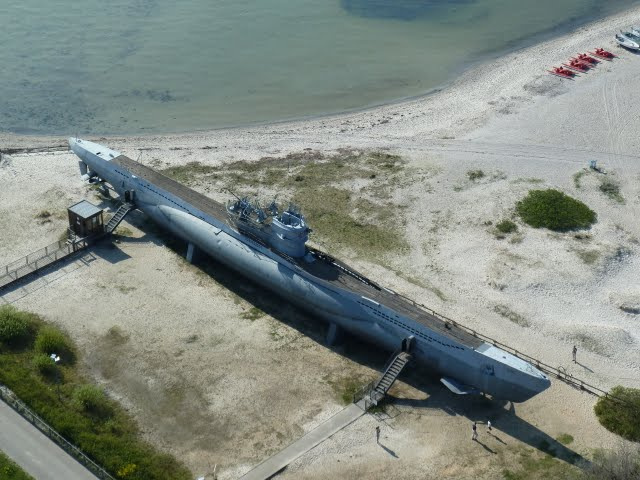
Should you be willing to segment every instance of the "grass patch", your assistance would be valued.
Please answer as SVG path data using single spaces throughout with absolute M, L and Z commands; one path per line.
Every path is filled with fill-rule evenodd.
M 318 236 L 321 242 L 327 242 L 340 248 L 351 248 L 358 256 L 373 258 L 379 258 L 390 252 L 403 251 L 408 249 L 408 244 L 398 229 L 386 228 L 366 221 L 362 218 L 357 219 L 350 215 L 355 201 L 351 193 L 347 190 L 332 187 L 312 186 L 299 190 L 292 199 L 301 206 L 310 225 L 318 232 Z
M 218 168 L 202 164 L 202 163 L 196 161 L 194 162 L 190 162 L 184 165 L 174 166 L 161 170 L 161 173 L 180 183 L 187 184 L 192 184 L 199 176 L 215 174 Z
M 530 322 L 523 316 L 513 311 L 508 307 L 504 305 L 494 305 L 494 311 L 514 323 L 518 325 L 523 327 L 527 327 L 531 326 Z
M 28 474 L 2 452 L 0 450 L 0 479 L 5 480 L 34 480 L 33 477 Z
M 115 235 L 122 236 L 130 237 L 133 236 L 133 231 L 127 227 L 122 225 L 117 227 L 114 233 Z
M 43 210 L 41 211 L 35 215 L 35 218 L 40 221 L 39 222 L 41 225 L 52 221 L 51 218 L 53 215 L 50 211 L 46 210 Z
M 607 397 L 601 397 L 596 404 L 594 408 L 595 413 L 602 425 L 610 431 L 619 435 L 628 440 L 640 443 L 640 389 L 628 388 L 621 386 L 616 386 L 610 392 L 611 396 L 623 401 L 617 401 Z
M 264 316 L 266 314 L 262 310 L 257 307 L 253 306 L 255 307 L 251 307 L 249 310 L 241 312 L 241 318 L 252 321 L 254 321 Z
M 186 468 L 170 456 L 160 453 L 141 439 L 135 422 L 122 407 L 102 394 L 79 374 L 75 366 L 68 363 L 57 366 L 58 370 L 53 388 L 51 379 L 43 377 L 34 366 L 34 357 L 40 353 L 35 346 L 47 352 L 53 346 L 61 356 L 60 347 L 75 351 L 74 345 L 64 336 L 50 326 L 44 324 L 40 329 L 36 341 L 34 348 L 17 351 L 4 349 L 0 356 L 0 381 L 15 392 L 17 396 L 64 437 L 77 446 L 86 454 L 115 477 L 136 480 L 156 480 L 164 479 L 187 480 L 193 478 Z M 42 335 L 43 331 L 53 331 L 57 333 Z
M 485 173 L 481 170 L 469 170 L 471 171 L 467 171 L 467 176 L 469 180 L 474 181 L 479 180 L 485 177 Z
M 572 334 L 569 338 L 574 342 L 580 345 L 585 349 L 592 352 L 606 357 L 610 356 L 601 341 L 596 337 L 583 333 Z
M 576 253 L 581 260 L 586 264 L 591 265 L 595 264 L 601 257 L 601 253 L 597 250 L 577 250 Z
M 208 166 L 193 162 L 186 165 L 167 168 L 162 172 L 182 183 L 202 182 L 215 185 L 218 190 L 229 190 L 241 196 L 246 191 L 250 196 L 259 190 L 266 196 L 272 194 L 290 198 L 301 207 L 318 241 L 337 248 L 345 248 L 359 256 L 376 259 L 387 253 L 400 251 L 409 247 L 398 224 L 402 219 L 401 207 L 388 201 L 393 187 L 410 178 L 405 174 L 405 160 L 398 156 L 384 152 L 361 152 L 350 150 L 341 150 L 337 154 L 328 156 L 316 151 L 306 150 L 281 157 L 265 157 L 253 162 L 237 161 L 221 166 Z M 358 194 L 353 193 L 353 180 L 358 182 Z
M 347 405 L 353 402 L 354 395 L 369 382 L 359 377 L 341 377 L 337 379 L 330 379 L 328 375 L 323 379 L 325 379 L 332 388 L 336 396 L 343 405 Z
M 570 436 L 572 435 L 565 433 L 563 433 L 556 437 L 556 440 L 560 443 L 564 445 L 568 445 L 572 443 L 574 440 L 573 436 Z
M 599 188 L 600 191 L 609 198 L 621 204 L 625 202 L 623 197 L 620 192 L 619 184 L 609 179 L 604 178 L 601 182 Z
M 597 219 L 596 213 L 583 203 L 555 189 L 531 190 L 527 196 L 516 204 L 517 212 L 525 223 L 535 228 L 545 228 L 555 231 L 565 231 L 578 229 L 589 228 Z
M 504 220 L 496 224 L 496 229 L 500 232 L 506 234 L 512 233 L 517 231 L 518 229 L 517 225 L 512 221 L 507 219 Z
M 124 285 L 120 284 L 122 285 L 117 285 L 115 288 L 122 293 L 125 294 L 131 293 L 131 292 L 135 291 L 137 287 L 130 285 Z
M 577 172 L 573 175 L 573 179 L 574 185 L 576 189 L 580 189 L 582 188 L 581 181 L 582 177 L 590 173 L 586 170 L 582 170 L 578 172 Z
M 544 179 L 533 177 L 528 177 L 524 178 L 519 178 L 512 181 L 511 183 L 518 184 L 522 183 L 539 184 L 544 183 Z
M 556 458 L 553 454 L 549 454 L 550 448 L 542 445 L 542 452 L 527 448 L 520 450 L 519 455 L 516 460 L 519 468 L 504 469 L 502 473 L 504 480 L 534 480 L 543 479 L 566 480 L 577 480 L 583 478 L 583 474 L 580 468 Z M 541 444 L 546 441 L 542 440 Z

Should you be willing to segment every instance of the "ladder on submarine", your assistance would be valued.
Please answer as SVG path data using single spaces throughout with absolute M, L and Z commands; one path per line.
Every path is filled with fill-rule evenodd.
M 105 227 L 105 234 L 111 234 L 117 227 L 130 211 L 134 210 L 136 208 L 134 204 L 126 202 L 122 204 L 111 218 Z
M 369 394 L 369 398 L 372 404 L 377 405 L 379 401 L 381 401 L 399 376 L 412 357 L 409 352 L 402 350 L 395 353 L 386 368 L 383 374 L 377 382 L 373 386 Z

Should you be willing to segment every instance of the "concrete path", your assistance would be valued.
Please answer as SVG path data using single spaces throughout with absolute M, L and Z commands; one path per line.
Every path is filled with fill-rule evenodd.
M 267 459 L 242 476 L 240 480 L 266 480 L 281 470 L 298 457 L 307 452 L 337 432 L 353 422 L 365 413 L 364 406 L 360 404 L 352 404 L 342 410 L 292 444 L 273 456 Z
M 96 480 L 96 477 L 36 428 L 23 418 L 3 401 L 0 399 L 0 449 L 9 457 L 37 480 L 49 480 L 53 479 L 70 480 Z

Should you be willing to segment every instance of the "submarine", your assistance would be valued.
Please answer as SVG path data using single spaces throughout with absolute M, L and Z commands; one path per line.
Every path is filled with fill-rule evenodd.
M 127 202 L 132 204 L 160 226 L 188 242 L 190 252 L 196 247 L 236 272 L 329 323 L 331 333 L 343 330 L 387 351 L 408 350 L 415 361 L 438 374 L 443 384 L 456 394 L 481 393 L 512 402 L 524 402 L 550 387 L 550 378 L 532 364 L 482 339 L 455 323 L 426 310 L 402 295 L 373 281 L 338 259 L 307 244 L 310 229 L 302 212 L 292 204 L 285 207 L 273 202 L 265 208 L 244 198 L 234 197 L 225 205 L 197 192 L 118 152 L 96 143 L 72 137 L 68 139 L 71 150 L 78 156 L 81 176 L 92 182 L 106 182 Z

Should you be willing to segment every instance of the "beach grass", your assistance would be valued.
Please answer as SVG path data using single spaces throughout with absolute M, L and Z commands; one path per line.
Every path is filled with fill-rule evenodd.
M 180 182 L 187 184 L 201 183 L 214 184 L 218 190 L 228 190 L 239 196 L 253 196 L 258 193 L 285 196 L 300 206 L 314 232 L 314 240 L 332 248 L 347 250 L 363 258 L 373 259 L 404 251 L 409 247 L 399 226 L 402 222 L 402 209 L 388 199 L 387 192 L 405 177 L 406 161 L 399 156 L 387 152 L 375 151 L 366 152 L 344 149 L 330 155 L 311 150 L 292 153 L 282 157 L 264 157 L 256 161 L 237 161 L 221 166 L 206 166 L 194 161 L 182 166 L 169 167 L 161 172 Z M 359 188 L 357 192 L 353 189 L 353 182 L 358 182 Z
M 59 433 L 76 446 L 115 477 L 133 479 L 189 479 L 193 477 L 183 465 L 171 456 L 159 452 L 142 438 L 134 421 L 124 408 L 85 378 L 73 362 L 76 349 L 67 336 L 55 326 L 48 324 L 36 315 L 18 312 L 30 319 L 37 333 L 31 337 L 32 341 L 23 342 L 19 349 L 3 341 L 0 345 L 0 382 L 8 387 L 24 402 Z M 51 353 L 59 354 L 62 358 L 60 363 L 49 368 L 42 369 L 42 360 L 35 360 Z M 16 314 L 16 310 L 7 306 L 0 308 L 0 325 Z
M 0 450 L 0 479 L 5 480 L 34 480 L 33 477 L 28 474 L 14 462 L 2 452 Z

